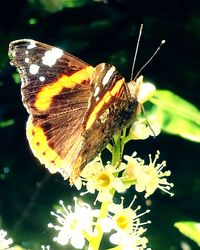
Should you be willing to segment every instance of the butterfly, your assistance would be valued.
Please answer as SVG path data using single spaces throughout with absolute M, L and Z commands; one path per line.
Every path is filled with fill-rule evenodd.
M 119 74 L 114 66 L 106 63 L 101 63 L 93 67 L 74 56 L 58 48 L 39 42 L 29 39 L 22 39 L 11 42 L 9 46 L 9 55 L 11 59 L 10 63 L 18 69 L 22 83 L 21 87 L 22 101 L 29 115 L 26 127 L 26 134 L 31 149 L 33 153 L 46 168 L 52 173 L 60 172 L 65 179 L 70 178 L 70 182 L 73 184 L 87 163 L 94 159 L 105 147 L 114 134 L 129 123 L 135 116 L 138 105 L 137 97 L 141 84 L 142 78 L 126 83 L 124 78 Z

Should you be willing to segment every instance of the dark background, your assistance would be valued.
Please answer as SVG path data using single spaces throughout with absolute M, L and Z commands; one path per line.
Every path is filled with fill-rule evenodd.
M 74 195 L 79 193 L 58 175 L 49 175 L 46 171 L 33 156 L 29 149 L 25 136 L 25 124 L 28 116 L 21 101 L 20 86 L 13 77 L 15 69 L 10 66 L 7 54 L 9 43 L 13 40 L 23 38 L 32 38 L 61 48 L 79 57 L 94 66 L 101 62 L 106 62 L 114 64 L 125 78 L 129 81 L 132 62 L 140 24 L 144 23 L 144 31 L 142 37 L 135 71 L 139 70 L 156 49 L 162 39 L 166 39 L 166 44 L 142 73 L 143 73 L 145 81 L 150 81 L 156 84 L 157 88 L 170 90 L 198 106 L 200 77 L 199 73 L 200 37 L 200 6 L 199 1 L 181 0 L 145 0 L 135 1 L 129 0 L 107 1 L 109 2 L 84 0 L 76 1 L 29 0 L 25 1 L 5 1 L 1 3 L 0 16 L 0 121 L 14 120 L 14 124 L 0 128 L 0 226 L 6 230 L 16 243 L 28 249 L 40 249 L 40 244 L 50 244 L 53 249 L 72 249 L 70 246 L 60 248 L 52 243 L 54 231 L 47 229 L 47 223 L 54 220 L 49 213 L 53 205 L 61 199 L 70 204 Z M 190 245 L 191 249 L 198 249 L 197 245 L 179 233 L 173 226 L 176 221 L 183 220 L 189 220 L 200 221 L 200 188 L 199 151 L 198 144 L 173 136 L 161 134 L 158 138 L 132 142 L 127 145 L 126 150 L 132 152 L 136 150 L 141 157 L 147 157 L 149 153 L 155 154 L 158 148 L 161 152 L 160 160 L 167 160 L 168 167 L 172 172 L 171 180 L 175 185 L 174 190 L 175 196 L 171 198 L 158 192 L 151 197 L 151 214 L 145 218 L 151 219 L 152 223 L 148 228 L 147 236 L 150 242 L 149 246 L 154 250 L 176 250 L 181 249 L 181 242 L 185 242 Z M 134 189 L 127 200 L 128 205 L 134 194 Z M 145 203 L 142 197 L 138 199 L 138 203 Z M 36 20 L 35 24 L 30 24 L 32 18 Z M 102 245 L 100 249 L 104 250 L 106 246 Z

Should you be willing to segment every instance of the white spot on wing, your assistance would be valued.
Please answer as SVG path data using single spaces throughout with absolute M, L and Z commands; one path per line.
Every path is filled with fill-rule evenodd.
M 102 85 L 105 86 L 109 81 L 115 70 L 115 68 L 113 65 L 107 72 L 104 77 L 102 81 Z
M 33 75 L 38 73 L 40 67 L 39 66 L 35 64 L 31 64 L 29 68 L 29 71 L 32 75 L 33 73 Z
M 27 49 L 31 49 L 35 47 L 36 47 L 36 45 L 35 41 L 30 41 L 30 43 L 27 47 Z
M 100 90 L 100 89 L 99 85 L 98 88 L 97 86 L 94 92 L 94 96 L 95 98 L 98 94 Z
M 42 58 L 42 62 L 43 64 L 48 66 L 51 67 L 56 63 L 57 59 L 58 59 L 63 55 L 63 51 L 60 49 L 56 48 L 52 48 L 51 50 L 45 52 L 44 56 Z
M 26 49 L 25 54 L 28 55 L 28 51 Z
M 44 76 L 40 76 L 39 79 L 42 83 L 45 79 L 45 77 Z
M 30 61 L 28 57 L 26 59 L 25 57 L 25 62 L 28 63 L 30 62 L 28 61 Z

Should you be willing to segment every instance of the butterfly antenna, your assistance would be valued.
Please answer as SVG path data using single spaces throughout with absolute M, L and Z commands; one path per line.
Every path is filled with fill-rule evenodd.
M 134 79 L 135 80 L 143 69 L 144 69 L 155 56 L 158 52 L 162 46 L 166 41 L 164 40 L 162 40 L 160 44 L 156 50 L 153 54 L 148 60 L 141 68 L 136 75 Z
M 132 65 L 131 76 L 130 81 L 134 80 L 133 79 L 133 74 L 136 60 L 139 47 L 141 37 L 143 28 L 143 24 L 141 24 L 140 27 L 138 38 L 136 47 L 134 55 L 133 64 Z

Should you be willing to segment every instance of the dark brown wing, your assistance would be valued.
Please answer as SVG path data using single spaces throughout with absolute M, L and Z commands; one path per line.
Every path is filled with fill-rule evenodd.
M 80 150 L 82 144 L 83 122 L 86 111 L 88 107 L 88 101 L 92 93 L 90 81 L 94 68 L 75 57 L 59 49 L 42 43 L 27 39 L 11 42 L 9 49 L 9 54 L 11 58 L 11 64 L 17 67 L 22 81 L 21 89 L 23 102 L 30 115 L 27 124 L 27 137 L 31 148 L 35 156 L 52 172 L 61 172 L 66 178 L 70 175 L 73 162 Z
M 83 138 L 84 138 L 81 149 L 74 163 L 73 172 L 71 176 L 71 182 L 73 182 L 87 163 L 97 156 L 98 153 L 102 151 L 102 150 L 116 132 L 126 126 L 135 115 L 138 103 L 136 98 L 137 96 L 138 88 L 133 88 L 134 93 L 130 93 L 128 85 L 125 83 L 125 79 L 119 74 L 114 66 L 105 63 L 101 63 L 95 67 L 94 72 L 91 79 L 91 84 L 93 87 L 93 93 L 91 97 L 89 102 L 89 106 L 84 119 L 84 126 L 85 130 L 83 134 Z M 135 85 L 134 83 L 131 84 Z

